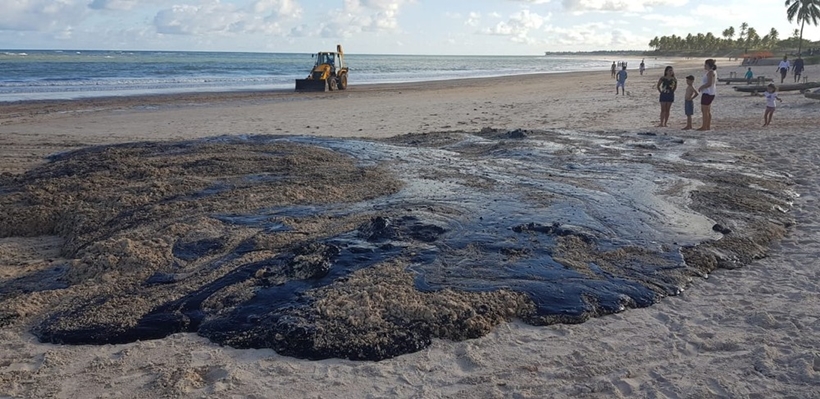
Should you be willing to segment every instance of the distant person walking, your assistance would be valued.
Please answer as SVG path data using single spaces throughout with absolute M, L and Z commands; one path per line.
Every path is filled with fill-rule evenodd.
M 616 95 L 618 95 L 619 91 L 619 86 L 621 89 L 622 95 L 625 95 L 625 82 L 627 79 L 628 75 L 626 69 L 628 68 L 624 65 L 621 70 L 617 72 L 616 91 Z
M 639 72 L 641 76 L 644 74 L 645 68 L 645 63 L 644 59 L 642 59 L 640 64 L 639 65 Z
M 780 71 L 781 77 L 781 84 L 783 83 L 786 77 L 788 72 L 791 68 L 791 66 L 788 60 L 787 56 L 784 56 L 782 61 L 779 63 L 778 68 L 779 73 Z
M 751 83 L 753 79 L 754 75 L 750 66 L 745 74 L 745 78 L 747 82 L 747 84 L 751 84 Z
M 794 62 L 793 69 L 794 77 L 794 81 L 795 83 L 799 83 L 801 78 L 802 73 L 804 69 L 804 62 L 800 55 L 799 54 L 797 58 Z
M 783 102 L 776 93 L 777 89 L 774 84 L 769 84 L 766 91 L 763 95 L 765 98 L 767 103 L 766 108 L 764 114 L 764 122 L 763 127 L 767 126 L 771 123 L 776 107 L 776 101 Z
M 704 64 L 704 75 L 702 79 L 702 85 L 697 89 L 701 94 L 702 125 L 696 130 L 701 131 L 706 131 L 711 130 L 712 115 L 711 110 L 711 106 L 716 96 L 716 71 L 717 67 L 714 59 L 707 59 Z
M 686 83 L 687 85 L 685 95 L 685 113 L 687 120 L 686 126 L 682 130 L 689 130 L 693 129 L 692 120 L 694 113 L 694 100 L 699 94 L 697 90 L 693 87 L 695 77 L 691 75 L 686 77 Z
M 659 99 L 661 108 L 660 115 L 660 121 L 658 127 L 667 127 L 668 121 L 670 115 L 671 107 L 674 101 L 674 94 L 677 87 L 677 81 L 674 75 L 674 70 L 672 66 L 667 66 L 664 71 L 664 75 L 660 77 L 656 85 L 657 90 L 660 94 Z
M 612 78 L 616 78 L 616 63 L 617 62 L 613 61 L 611 67 L 611 76 Z

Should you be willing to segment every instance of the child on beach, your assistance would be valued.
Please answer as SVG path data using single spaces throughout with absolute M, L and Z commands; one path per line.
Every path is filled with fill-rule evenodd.
M 776 106 L 776 101 L 783 102 L 776 93 L 777 89 L 774 84 L 769 84 L 766 91 L 763 95 L 766 99 L 767 103 L 766 108 L 764 114 L 764 122 L 763 127 L 767 126 L 771 123 Z
M 622 95 L 625 95 L 625 82 L 628 76 L 626 71 L 627 67 L 623 66 L 621 71 L 618 72 L 617 75 L 616 91 L 616 95 L 618 95 L 619 91 L 618 90 L 619 86 L 621 89 Z
M 747 82 L 747 84 L 751 84 L 753 78 L 754 76 L 751 68 L 750 66 L 745 74 L 745 78 Z
M 693 75 L 686 76 L 686 82 L 687 86 L 685 94 L 685 114 L 687 118 L 687 123 L 683 130 L 690 130 L 693 128 L 692 123 L 692 119 L 694 112 L 694 100 L 700 93 L 695 89 L 693 85 L 695 79 Z

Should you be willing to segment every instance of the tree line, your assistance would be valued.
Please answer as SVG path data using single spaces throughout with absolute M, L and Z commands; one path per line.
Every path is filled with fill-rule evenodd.
M 675 51 L 704 51 L 727 50 L 742 50 L 747 53 L 756 50 L 768 50 L 780 48 L 787 48 L 800 47 L 801 41 L 810 44 L 807 40 L 801 39 L 801 31 L 796 29 L 792 32 L 791 37 L 781 40 L 780 34 L 774 27 L 762 36 L 755 28 L 743 22 L 738 32 L 733 26 L 723 30 L 720 37 L 716 36 L 712 32 L 705 33 L 689 34 L 685 37 L 675 35 L 656 37 L 649 41 L 649 46 L 656 51 L 664 52 Z
M 722 31 L 721 37 L 717 37 L 710 32 L 705 34 L 688 35 L 684 38 L 674 35 L 653 38 L 648 45 L 657 51 L 707 51 L 737 49 L 743 49 L 746 54 L 751 50 L 783 48 L 792 48 L 796 45 L 799 54 L 804 44 L 811 44 L 803 38 L 803 31 L 806 23 L 817 26 L 820 21 L 820 0 L 785 0 L 786 14 L 787 20 L 791 23 L 798 22 L 801 28 L 793 31 L 791 37 L 784 40 L 780 40 L 778 31 L 772 27 L 762 38 L 755 28 L 751 27 L 745 22 L 741 24 L 739 32 L 732 26 Z M 737 41 L 734 38 L 736 33 L 739 33 Z

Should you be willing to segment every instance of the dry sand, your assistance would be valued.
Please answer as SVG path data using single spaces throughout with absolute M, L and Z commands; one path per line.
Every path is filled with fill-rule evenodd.
M 159 340 L 107 346 L 58 346 L 38 343 L 25 322 L 0 321 L 0 397 L 291 397 L 295 398 L 414 397 L 506 397 L 813 398 L 820 398 L 820 288 L 817 258 L 820 254 L 820 146 L 814 136 L 820 125 L 820 104 L 795 92 L 781 93 L 782 103 L 770 128 L 760 128 L 765 100 L 719 86 L 712 132 L 683 132 L 682 102 L 675 103 L 669 128 L 654 128 L 659 112 L 654 86 L 660 71 L 650 69 L 643 77 L 631 70 L 626 96 L 616 96 L 608 72 L 529 76 L 383 86 L 351 86 L 347 92 L 310 94 L 278 93 L 231 93 L 9 104 L 0 105 L 0 173 L 14 176 L 41 164 L 48 154 L 94 145 L 139 141 L 177 140 L 221 135 L 282 134 L 385 138 L 407 133 L 476 132 L 483 128 L 577 131 L 616 136 L 648 132 L 702 142 L 713 147 L 728 146 L 745 153 L 763 168 L 792 176 L 799 197 L 791 211 L 797 223 L 767 257 L 738 270 L 721 270 L 692 284 L 682 295 L 670 297 L 652 306 L 590 320 L 582 324 L 535 327 L 519 322 L 503 324 L 484 337 L 465 341 L 434 340 L 430 348 L 377 363 L 340 360 L 308 361 L 281 356 L 270 350 L 240 350 L 222 347 L 194 334 L 178 334 Z M 52 237 L 0 238 L 0 279 L 7 280 L 60 262 L 59 240 Z M 22 308 L 23 320 L 49 304 L 46 295 Z M 699 63 L 682 62 L 676 67 L 679 78 L 690 73 L 700 76 Z M 743 67 L 720 67 L 721 77 L 735 70 L 742 76 Z M 820 67 L 808 66 L 805 76 L 820 77 Z

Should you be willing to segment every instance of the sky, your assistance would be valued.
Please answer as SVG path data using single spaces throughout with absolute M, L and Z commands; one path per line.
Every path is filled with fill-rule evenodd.
M 718 37 L 725 28 L 746 22 L 762 36 L 774 27 L 784 39 L 800 25 L 788 22 L 783 0 L 462 0 L 455 1 L 434 0 L 0 0 L 0 49 L 162 50 L 276 52 L 310 53 L 334 49 L 337 43 L 343 44 L 346 52 L 363 54 L 496 55 L 536 55 L 549 51 L 648 50 L 648 41 L 657 36 L 711 32 Z M 803 38 L 820 41 L 820 28 L 806 25 Z

